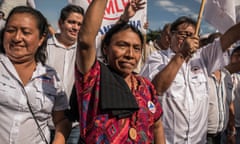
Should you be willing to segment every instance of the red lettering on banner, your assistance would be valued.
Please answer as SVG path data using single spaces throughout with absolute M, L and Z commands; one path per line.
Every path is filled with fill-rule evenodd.
M 117 20 L 119 18 L 120 14 L 122 14 L 124 10 L 124 9 L 130 0 L 109 0 L 107 5 L 106 8 L 105 12 L 104 19 L 109 20 Z M 88 3 L 91 3 L 92 0 L 88 0 Z
M 119 5 L 117 4 L 117 0 L 115 0 L 116 6 L 116 10 L 117 12 L 121 12 L 124 11 L 125 6 L 125 4 L 123 8 L 119 8 Z

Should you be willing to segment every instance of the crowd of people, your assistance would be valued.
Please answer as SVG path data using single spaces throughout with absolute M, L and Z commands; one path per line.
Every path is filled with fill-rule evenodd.
M 223 33 L 213 33 L 203 39 L 196 31 L 196 21 L 190 17 L 184 16 L 178 18 L 174 21 L 166 24 L 157 38 L 150 44 L 146 44 L 145 39 L 140 30 L 129 23 L 129 19 L 133 17 L 138 11 L 144 8 L 146 4 L 144 0 L 133 0 L 129 2 L 120 18 L 107 32 L 103 37 L 101 44 L 101 60 L 97 55 L 96 37 L 101 26 L 108 0 L 92 0 L 86 12 L 80 5 L 69 4 L 62 8 L 58 19 L 59 33 L 54 31 L 42 13 L 33 7 L 25 5 L 14 6 L 7 15 L 6 20 L 4 12 L 0 10 L 0 23 L 1 27 L 0 40 L 0 140 L 2 144 L 65 144 L 75 144 L 79 143 L 94 144 L 130 144 L 134 143 L 143 144 L 151 143 L 158 144 L 240 144 L 240 47 L 236 44 L 240 39 L 240 23 L 236 24 Z

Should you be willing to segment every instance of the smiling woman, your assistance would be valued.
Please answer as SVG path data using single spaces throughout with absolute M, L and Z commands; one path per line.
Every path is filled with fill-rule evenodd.
M 2 32 L 3 36 L 1 36 L 0 57 L 0 122 L 0 139 L 1 143 L 17 143 L 21 144 L 32 143 L 49 143 L 49 130 L 48 125 L 51 115 L 53 116 L 53 120 L 56 128 L 56 135 L 54 143 L 60 144 L 65 143 L 65 139 L 69 132 L 71 125 L 64 115 L 64 111 L 68 108 L 67 98 L 60 80 L 55 70 L 45 65 L 46 55 L 46 37 L 48 33 L 48 23 L 44 16 L 38 11 L 32 8 L 24 6 L 18 6 L 11 11 L 6 21 L 6 25 Z
M 95 39 L 103 19 L 104 13 L 108 0 L 93 0 L 88 9 L 83 20 L 83 24 L 79 33 L 76 63 L 76 86 L 79 108 L 81 134 L 82 139 L 87 143 L 151 143 L 164 144 L 165 142 L 164 134 L 161 120 L 162 110 L 159 102 L 156 96 L 155 89 L 149 81 L 133 72 L 137 65 L 141 57 L 144 42 L 142 34 L 137 28 L 132 25 L 128 24 L 126 20 L 121 20 L 108 31 L 104 37 L 101 48 L 106 62 L 105 65 L 96 58 L 96 50 Z M 130 10 L 131 12 L 136 13 L 137 10 L 142 9 L 145 3 L 141 0 L 135 0 L 127 4 L 126 11 Z
M 34 30 L 37 29 L 37 25 L 36 21 L 33 21 L 34 17 L 30 14 L 26 13 L 17 13 L 13 15 L 12 15 L 10 19 L 7 20 L 7 24 L 5 28 L 3 45 L 6 55 L 11 61 L 13 64 L 18 63 L 24 63 L 29 61 L 35 61 L 35 55 L 38 47 L 41 46 L 45 38 L 46 33 L 45 32 L 40 34 L 39 30 L 38 32 Z M 34 62 L 32 66 L 32 67 L 36 67 L 35 66 Z M 24 83 L 28 82 L 26 81 L 22 79 Z M 40 60 L 41 62 L 41 59 L 36 59 L 36 61 Z M 45 59 L 42 59 L 42 63 L 43 61 Z M 26 78 L 27 80 L 30 78 Z

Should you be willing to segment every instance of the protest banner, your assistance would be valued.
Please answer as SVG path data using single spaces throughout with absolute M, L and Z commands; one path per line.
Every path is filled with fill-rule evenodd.
M 205 7 L 204 16 L 205 20 L 216 28 L 219 32 L 223 33 L 232 26 L 236 23 L 236 16 L 235 5 L 235 1 L 233 0 L 207 0 Z
M 98 37 L 97 35 L 96 41 L 97 49 L 98 47 L 97 54 L 99 56 L 101 56 L 100 49 L 100 47 L 101 41 L 104 35 L 119 19 L 121 15 L 122 15 L 127 4 L 131 0 L 109 0 L 107 5 L 106 8 L 104 17 L 102 23 L 101 27 L 99 30 Z M 145 8 L 141 10 L 138 11 L 135 15 L 135 16 L 130 19 L 129 22 L 131 24 L 138 28 L 143 34 L 146 34 L 146 30 L 142 27 L 145 25 L 143 24 L 147 22 L 147 0 L 143 0 L 146 2 Z M 68 0 L 71 1 L 72 4 L 78 4 L 86 11 L 88 7 L 92 0 Z

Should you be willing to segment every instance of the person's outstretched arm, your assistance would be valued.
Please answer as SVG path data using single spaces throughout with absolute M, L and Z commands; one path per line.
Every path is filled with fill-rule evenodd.
M 131 17 L 132 18 L 136 13 L 136 12 L 142 9 L 144 9 L 146 2 L 145 2 L 142 0 L 138 0 L 136 1 L 132 1 L 128 3 L 124 10 L 123 14 L 122 14 L 117 22 L 117 24 L 122 22 L 126 22 L 127 23 Z
M 101 25 L 104 14 L 105 8 L 108 0 L 93 0 L 90 4 L 88 8 L 84 17 L 83 23 L 80 30 L 78 39 L 78 43 L 76 60 L 77 68 L 80 72 L 84 74 L 88 72 L 94 63 L 96 59 L 96 50 L 95 39 L 98 33 L 98 31 Z

